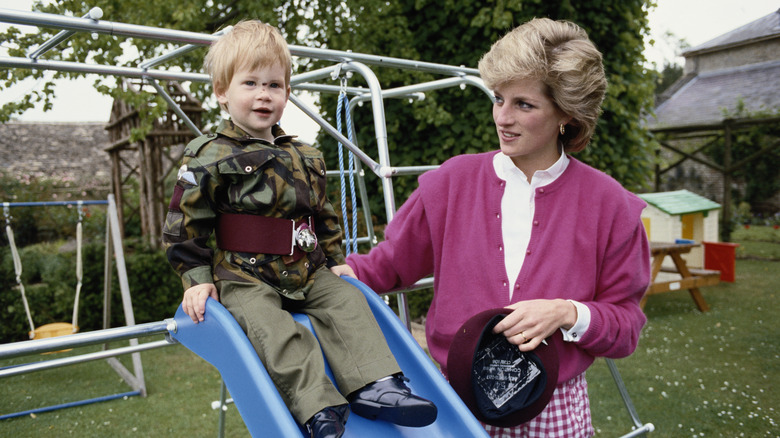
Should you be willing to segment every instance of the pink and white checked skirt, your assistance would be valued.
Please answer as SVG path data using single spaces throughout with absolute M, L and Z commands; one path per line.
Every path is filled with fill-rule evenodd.
M 493 438 L 585 438 L 593 436 L 595 432 L 591 423 L 591 417 L 585 372 L 557 386 L 548 405 L 536 418 L 513 428 L 504 428 L 483 424 L 489 435 Z

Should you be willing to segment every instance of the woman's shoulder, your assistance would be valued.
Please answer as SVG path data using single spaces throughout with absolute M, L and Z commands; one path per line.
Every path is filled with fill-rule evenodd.
M 425 173 L 420 178 L 421 184 L 423 180 L 448 180 L 454 178 L 463 179 L 464 175 L 476 175 L 485 170 L 485 168 L 491 169 L 492 158 L 498 151 L 491 151 L 474 154 L 467 154 L 459 155 L 449 158 L 436 169 Z
M 587 189 L 589 197 L 596 197 L 600 195 L 601 198 L 618 202 L 622 204 L 627 203 L 634 205 L 639 208 L 644 208 L 645 204 L 643 200 L 627 189 L 617 180 L 603 171 L 590 166 L 576 159 L 572 158 L 570 164 L 571 170 L 574 171 L 572 176 L 578 180 L 577 186 Z

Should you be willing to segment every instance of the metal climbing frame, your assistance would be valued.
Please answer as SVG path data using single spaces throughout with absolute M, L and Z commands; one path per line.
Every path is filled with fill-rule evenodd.
M 65 346 L 69 348 L 109 341 L 82 343 L 83 339 L 101 339 L 101 332 L 114 331 L 123 329 L 110 329 L 112 270 L 112 263 L 115 263 L 125 319 L 127 327 L 136 326 L 132 305 L 121 237 L 117 208 L 113 195 L 109 195 L 106 201 L 19 202 L 15 203 L 6 202 L 2 204 L 10 221 L 7 211 L 14 207 L 26 207 L 88 205 L 96 204 L 107 205 L 105 246 L 103 330 L 52 338 L 12 343 L 0 345 L 0 359 L 11 358 L 49 351 L 56 351 L 63 347 L 63 338 L 72 343 Z M 153 347 L 149 344 L 139 345 L 137 339 L 129 339 L 129 346 L 110 349 L 105 345 L 102 351 L 7 367 L 0 369 L 0 378 L 15 376 L 27 373 L 76 364 L 99 359 L 105 359 L 132 391 L 20 412 L 1 415 L 0 420 L 69 407 L 76 406 L 130 396 L 146 396 L 146 388 L 141 358 L 139 352 Z M 131 353 L 133 371 L 128 370 L 115 356 Z
M 0 56 L 0 67 L 53 70 L 141 78 L 150 83 L 191 130 L 199 135 L 200 131 L 159 84 L 159 80 L 209 82 L 207 74 L 159 70 L 152 68 L 198 47 L 210 44 L 219 36 L 99 20 L 103 12 L 93 10 L 84 18 L 66 17 L 49 14 L 0 9 L 0 21 L 17 24 L 56 28 L 64 30 L 27 58 Z M 295 94 L 290 94 L 290 101 L 320 126 L 323 130 L 345 146 L 371 171 L 382 180 L 385 212 L 389 222 L 397 211 L 392 180 L 394 176 L 419 174 L 437 166 L 419 166 L 397 167 L 391 165 L 387 137 L 384 98 L 423 99 L 425 92 L 454 87 L 474 86 L 481 90 L 492 100 L 492 93 L 487 89 L 479 76 L 478 69 L 336 50 L 289 45 L 292 56 L 329 61 L 334 63 L 327 67 L 295 75 L 290 79 L 293 91 L 302 91 L 337 94 L 343 89 L 339 85 L 317 82 L 330 79 L 334 81 L 346 75 L 360 75 L 367 86 L 346 87 L 346 92 L 352 96 L 349 107 L 350 113 L 362 102 L 370 102 L 377 146 L 377 161 L 335 128 Z M 106 33 L 117 36 L 149 39 L 184 45 L 166 54 L 141 64 L 136 68 L 41 60 L 36 57 L 66 39 L 74 32 Z M 371 66 L 433 73 L 444 77 L 436 80 L 384 90 Z M 606 359 L 625 404 L 635 424 L 635 430 L 626 436 L 640 435 L 653 430 L 652 424 L 643 424 L 637 419 L 634 408 L 613 362 Z M 398 292 L 399 317 L 409 329 L 410 323 L 405 292 L 432 286 L 431 278 L 418 282 L 415 286 Z M 357 172 L 367 228 L 372 233 L 361 164 L 351 171 Z M 375 245 L 373 234 L 362 240 Z M 354 125 L 347 128 L 354 131 Z

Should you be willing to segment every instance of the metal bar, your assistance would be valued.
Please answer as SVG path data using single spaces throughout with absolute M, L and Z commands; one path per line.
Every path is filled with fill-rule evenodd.
M 219 407 L 218 436 L 220 438 L 224 437 L 225 425 L 225 417 L 227 406 L 228 401 L 226 400 L 227 394 L 227 390 L 226 385 L 222 379 L 221 385 Z M 214 409 L 214 403 L 212 403 L 212 409 Z M 229 401 L 232 402 L 232 397 Z
M 80 203 L 83 205 L 108 205 L 108 200 L 85 200 L 83 201 L 75 200 L 73 201 L 53 201 L 31 202 L 3 202 L 1 205 L 9 207 L 27 207 L 50 206 L 65 206 L 76 205 Z
M 143 69 L 147 69 L 165 62 L 166 61 L 172 59 L 196 49 L 202 47 L 202 45 L 192 44 L 188 44 L 188 45 L 180 47 L 170 52 L 139 64 L 139 67 Z M 227 27 L 216 32 L 211 35 L 218 37 L 232 30 L 233 26 L 227 26 Z
M 200 44 L 209 44 L 217 37 L 192 32 L 167 29 L 138 25 L 134 25 L 108 21 L 95 21 L 83 18 L 62 16 L 54 14 L 6 9 L 0 9 L 0 21 L 16 24 L 56 28 L 73 31 L 79 31 L 137 38 L 144 38 L 169 42 Z
M 437 169 L 440 165 L 429 165 L 427 166 L 415 166 L 393 167 L 390 168 L 393 176 L 410 175 L 418 175 L 423 173 L 427 171 Z
M 650 423 L 644 424 L 639 420 L 638 415 L 619 372 L 616 365 L 613 360 L 609 358 L 605 358 L 606 363 L 616 385 L 620 395 L 632 421 L 637 429 L 626 435 L 623 437 L 637 436 L 640 434 L 644 435 L 645 432 L 651 432 L 654 430 L 654 426 Z
M 135 67 L 123 67 L 100 65 L 89 65 L 80 63 L 65 61 L 41 60 L 35 61 L 27 58 L 0 56 L 0 67 L 64 71 L 89 74 L 91 73 L 124 77 L 141 78 L 147 76 L 163 80 L 168 80 L 202 82 L 209 82 L 209 77 L 205 74 L 167 71 L 161 70 L 146 70 Z
M 50 412 L 51 411 L 90 404 L 122 398 L 142 395 L 137 391 L 133 391 L 122 393 L 88 399 L 56 405 L 8 414 L 0 416 L 0 420 L 2 420 L 25 416 L 38 413 Z
M 16 24 L 58 28 L 73 31 L 93 32 L 135 38 L 143 38 L 171 42 L 208 45 L 219 37 L 213 35 L 207 35 L 194 32 L 165 29 L 107 21 L 95 21 L 83 18 L 69 17 L 46 13 L 22 11 L 7 9 L 0 9 L 0 21 Z M 294 45 L 288 45 L 290 51 L 293 56 L 313 58 L 337 62 L 358 61 L 366 64 L 394 68 L 400 68 L 449 75 L 472 74 L 479 75 L 478 69 L 389 57 L 328 49 L 312 48 Z
M 10 377 L 23 374 L 66 366 L 78 364 L 101 359 L 105 359 L 121 355 L 130 354 L 173 345 L 176 343 L 165 340 L 123 347 L 67 357 L 13 366 L 0 370 L 0 378 Z
M 389 153 L 388 138 L 381 86 L 374 72 L 364 64 L 357 62 L 350 62 L 342 64 L 342 69 L 360 74 L 364 79 L 368 85 L 370 92 L 372 106 L 375 135 L 379 158 L 379 166 L 375 171 L 381 178 L 385 202 L 385 208 L 388 222 L 393 218 L 396 209 L 392 181 L 389 177 L 391 175 Z M 354 104 L 350 100 L 350 111 Z
M 161 95 L 168 105 L 168 108 L 174 111 L 182 120 L 189 129 L 197 136 L 203 135 L 198 127 L 194 124 L 188 116 L 174 100 L 170 96 L 164 88 L 159 85 L 157 81 L 152 78 L 147 77 L 146 79 L 157 91 Z
M 291 93 L 288 99 L 299 108 L 303 112 L 322 127 L 325 131 L 347 147 L 351 151 L 364 163 L 372 169 L 376 174 L 382 170 L 380 165 L 353 143 L 350 141 L 334 127 L 323 118 L 317 112 L 312 109 L 298 97 Z
M 333 72 L 340 68 L 338 64 L 334 65 L 307 72 L 292 76 L 290 80 L 290 85 L 294 88 L 297 84 L 324 79 L 328 77 L 331 77 Z
M 0 345 L 0 359 L 4 359 L 70 348 L 78 347 L 147 336 L 164 333 L 170 330 L 175 330 L 175 322 L 172 318 L 161 321 L 129 326 L 113 328 L 43 339 L 10 343 Z
M 68 38 L 76 32 L 74 31 L 60 31 L 59 33 L 44 43 L 32 53 L 28 54 L 28 58 L 32 59 L 36 59 L 46 52 L 55 47 L 60 43 Z M 86 14 L 82 18 L 90 19 L 96 21 L 103 17 L 103 11 L 98 7 L 94 7 Z

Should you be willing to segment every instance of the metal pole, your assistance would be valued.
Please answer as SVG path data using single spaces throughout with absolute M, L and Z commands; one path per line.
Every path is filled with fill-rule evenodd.
M 169 108 L 175 112 L 182 120 L 189 129 L 197 136 L 203 135 L 200 130 L 191 120 L 178 104 L 174 101 L 163 87 L 159 85 L 157 81 L 149 77 L 144 78 L 153 86 L 166 102 Z
M 84 18 L 69 17 L 46 13 L 22 11 L 7 9 L 0 9 L 0 21 L 24 25 L 33 25 L 41 27 L 51 27 L 74 31 L 93 32 L 135 38 L 144 38 L 169 42 L 208 45 L 219 37 L 215 35 L 207 35 L 194 32 L 165 29 L 107 21 L 96 21 Z M 456 66 L 344 51 L 289 45 L 290 53 L 295 56 L 320 59 L 336 62 L 357 61 L 366 64 L 394 68 L 399 68 L 448 75 L 459 75 L 463 74 L 478 75 L 478 69 Z
M 131 326 L 113 328 L 43 339 L 10 343 L 0 345 L 0 359 L 5 359 L 28 355 L 36 354 L 64 349 L 73 348 L 104 343 L 154 335 L 176 330 L 176 325 L 174 319 L 167 319 L 162 321 L 147 323 Z
M 334 127 L 323 118 L 316 111 L 312 109 L 298 97 L 293 94 L 290 94 L 289 100 L 294 104 L 313 120 L 317 123 L 330 135 L 343 144 L 376 173 L 379 172 L 381 166 L 352 142 L 350 141 Z
M 375 171 L 382 179 L 382 183 L 385 200 L 385 208 L 388 222 L 393 218 L 396 209 L 392 181 L 389 177 L 392 173 L 390 165 L 387 129 L 386 128 L 386 120 L 382 95 L 381 85 L 373 71 L 364 64 L 356 62 L 349 62 L 342 65 L 343 70 L 359 73 L 367 83 L 371 94 L 371 99 L 375 132 L 379 159 L 379 166 Z
M 43 54 L 56 46 L 63 41 L 67 39 L 75 33 L 75 31 L 62 31 L 44 43 L 36 50 L 28 55 L 29 58 L 35 60 Z M 82 18 L 90 19 L 96 21 L 103 17 L 103 11 L 98 7 L 93 8 L 85 15 Z
M 138 78 L 142 78 L 146 76 L 164 80 L 203 82 L 209 82 L 208 75 L 203 74 L 157 70 L 146 70 L 134 67 L 123 67 L 100 65 L 89 65 L 80 63 L 64 61 L 40 60 L 35 61 L 28 58 L 0 56 L 0 67 L 64 71 L 70 72 L 90 74 L 90 73 L 113 76 Z
M 37 362 L 0 369 L 0 378 L 9 377 L 39 371 L 83 363 L 91 361 L 144 351 L 174 345 L 176 342 L 172 340 L 164 340 L 160 341 L 152 342 L 132 346 L 122 347 L 74 356 Z
M 27 207 L 50 206 L 66 206 L 77 205 L 80 203 L 83 205 L 107 205 L 109 201 L 105 200 L 75 200 L 73 201 L 52 201 L 30 202 L 4 202 L 2 206 L 15 207 Z

